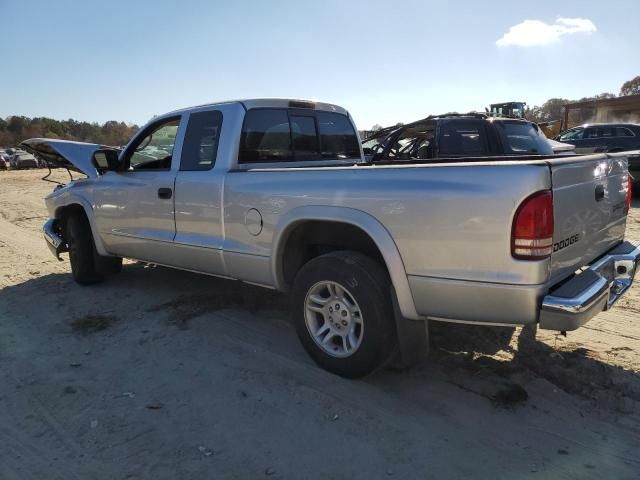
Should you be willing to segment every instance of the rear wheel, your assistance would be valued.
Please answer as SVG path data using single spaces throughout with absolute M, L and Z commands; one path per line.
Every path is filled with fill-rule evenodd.
M 104 273 L 100 272 L 98 268 L 98 257 L 95 246 L 89 223 L 86 217 L 82 214 L 74 214 L 67 219 L 65 223 L 65 239 L 68 245 L 69 255 L 73 279 L 79 284 L 84 285 L 88 285 L 98 283 L 104 280 Z
M 297 333 L 305 349 L 317 364 L 327 370 L 343 377 L 354 378 L 365 376 L 385 364 L 393 353 L 396 343 L 396 335 L 388 274 L 378 263 L 359 252 L 343 251 L 326 254 L 315 258 L 302 267 L 295 278 L 292 294 L 292 310 Z

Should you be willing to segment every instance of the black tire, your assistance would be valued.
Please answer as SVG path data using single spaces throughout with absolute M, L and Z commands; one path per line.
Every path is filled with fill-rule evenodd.
M 84 214 L 73 214 L 65 221 L 65 237 L 69 250 L 69 255 L 73 279 L 80 285 L 89 285 L 98 283 L 104 280 L 104 275 L 98 271 L 96 261 L 98 256 L 96 250 L 89 222 Z
M 375 261 L 359 252 L 347 251 L 339 251 L 326 254 L 312 259 L 301 268 L 295 278 L 291 296 L 293 321 L 299 338 L 304 348 L 316 363 L 324 369 L 346 378 L 357 378 L 365 376 L 388 363 L 397 343 L 389 277 L 386 271 Z M 309 330 L 305 318 L 307 293 L 320 282 L 334 282 L 348 289 L 349 294 L 358 305 L 362 315 L 362 330 L 360 343 L 353 353 L 345 357 L 335 357 L 326 352 L 317 344 Z
M 122 257 L 111 257 L 101 256 L 96 253 L 95 261 L 96 263 L 96 269 L 100 274 L 105 275 L 111 275 L 120 273 L 122 270 Z

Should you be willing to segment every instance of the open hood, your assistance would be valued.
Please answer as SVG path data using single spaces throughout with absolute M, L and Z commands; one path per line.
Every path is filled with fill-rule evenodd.
M 51 167 L 61 167 L 83 173 L 90 178 L 95 178 L 99 175 L 92 161 L 93 154 L 97 149 L 112 148 L 97 144 L 42 138 L 34 138 L 23 141 L 20 145 L 26 150 L 46 160 Z

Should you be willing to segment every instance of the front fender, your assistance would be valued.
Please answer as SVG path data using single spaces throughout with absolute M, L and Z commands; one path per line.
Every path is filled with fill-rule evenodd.
M 99 255 L 106 256 L 110 255 L 105 248 L 96 226 L 93 205 L 85 198 L 71 189 L 64 189 L 58 191 L 46 198 L 47 207 L 51 215 L 56 219 L 60 219 L 63 215 L 64 209 L 76 205 L 80 206 L 84 210 L 90 225 L 96 249 Z
M 273 241 L 273 252 L 271 259 L 272 278 L 274 279 L 276 288 L 280 290 L 286 290 L 283 271 L 283 261 L 284 247 L 289 236 L 295 227 L 304 221 L 323 221 L 340 222 L 356 226 L 365 232 L 374 242 L 378 248 L 384 260 L 394 288 L 402 315 L 406 318 L 417 320 L 422 318 L 417 313 L 409 285 L 404 264 L 394 241 L 387 229 L 374 217 L 363 211 L 347 207 L 325 206 L 303 206 L 292 209 L 281 217 L 275 227 Z

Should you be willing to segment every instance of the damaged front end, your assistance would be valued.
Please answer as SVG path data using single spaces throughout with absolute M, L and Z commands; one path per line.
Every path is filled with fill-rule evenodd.
M 43 138 L 31 138 L 20 143 L 21 147 L 33 154 L 45 160 L 47 164 L 50 168 L 61 168 L 82 173 L 91 178 L 98 178 L 98 172 L 93 160 L 93 155 L 97 150 L 106 149 L 119 151 L 119 149 L 98 144 Z
M 59 221 L 56 219 L 48 219 L 43 226 L 43 233 L 48 247 L 52 253 L 59 261 L 63 260 L 60 256 L 61 253 L 68 251 L 68 247 L 62 235 L 62 228 Z

